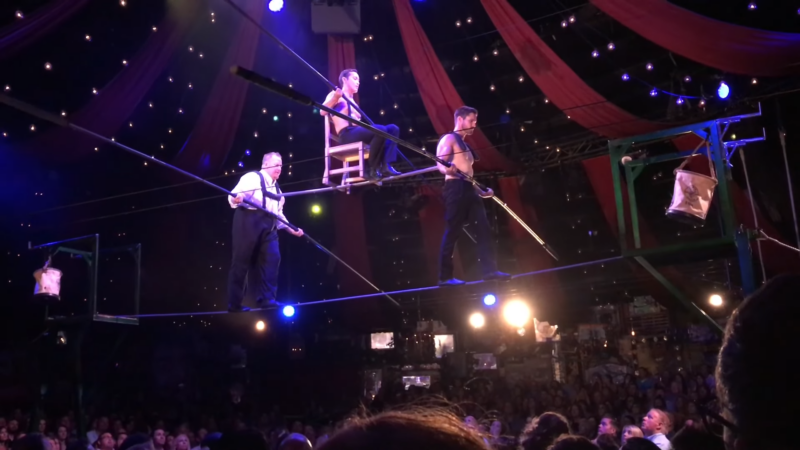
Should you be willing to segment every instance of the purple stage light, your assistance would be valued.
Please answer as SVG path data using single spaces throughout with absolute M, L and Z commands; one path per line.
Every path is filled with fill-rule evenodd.
M 277 12 L 281 11 L 284 5 L 284 1 L 282 0 L 270 0 L 268 6 L 269 10 L 273 12 Z

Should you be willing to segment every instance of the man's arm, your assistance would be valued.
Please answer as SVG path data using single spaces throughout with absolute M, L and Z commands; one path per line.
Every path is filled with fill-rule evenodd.
M 251 201 L 253 195 L 256 190 L 260 190 L 260 181 L 255 173 L 247 173 L 241 177 L 238 183 L 231 192 L 239 195 L 235 196 L 237 197 L 228 196 L 228 201 L 231 208 L 235 208 L 246 200 Z
M 449 134 L 441 138 L 437 147 L 437 156 L 438 158 L 451 163 L 454 157 L 453 147 L 456 139 L 450 134 Z M 437 162 L 437 166 L 441 174 L 452 176 L 456 174 L 457 170 L 453 164 L 449 167 Z
M 301 237 L 304 233 L 302 229 L 298 227 L 297 231 L 292 230 L 289 226 L 279 221 L 278 220 L 277 226 L 277 230 L 283 229 L 293 235 L 297 237 Z M 289 221 L 285 216 L 283 212 L 283 207 L 285 203 L 285 198 L 282 196 L 279 202 L 278 211 L 277 215 L 282 219 L 287 222 Z
M 324 106 L 340 111 L 344 107 L 339 105 L 340 101 L 343 95 L 341 89 L 337 88 L 335 91 L 330 92 L 323 103 Z M 328 111 L 320 110 L 320 115 L 324 116 L 328 115 Z
M 285 203 L 285 199 L 286 198 L 282 197 L 281 198 L 278 203 L 279 203 L 277 211 L 277 216 L 284 220 L 284 221 L 288 222 L 288 220 L 285 216 L 283 212 L 283 207 Z M 288 226 L 282 222 L 278 221 L 277 225 L 277 229 L 281 229 L 288 228 Z

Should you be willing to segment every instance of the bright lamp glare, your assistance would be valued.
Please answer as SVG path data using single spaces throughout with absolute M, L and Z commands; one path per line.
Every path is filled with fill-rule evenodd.
M 503 309 L 503 316 L 508 324 L 516 328 L 523 328 L 528 322 L 531 316 L 531 311 L 527 304 L 519 300 L 514 300 L 506 304 Z
M 295 309 L 292 305 L 288 305 L 283 308 L 282 312 L 284 316 L 289 317 L 293 317 L 295 313 Z
M 493 306 L 496 302 L 496 296 L 492 294 L 486 294 L 483 299 L 483 303 L 487 306 Z
M 709 297 L 709 302 L 712 306 L 717 307 L 722 306 L 723 302 L 723 298 L 719 295 L 718 294 L 714 294 Z
M 270 0 L 268 6 L 269 10 L 273 12 L 277 12 L 281 11 L 284 5 L 284 1 L 282 0 Z
M 474 313 L 470 316 L 469 321 L 470 325 L 474 328 L 480 328 L 484 326 L 485 324 L 485 318 L 483 314 L 477 312 L 475 313 Z
M 720 83 L 720 84 L 717 91 L 719 98 L 724 99 L 728 97 L 730 93 L 730 88 L 724 81 Z
M 316 204 L 313 204 L 311 208 L 311 213 L 315 215 L 317 215 L 321 213 L 321 209 L 320 205 Z
M 264 321 L 260 320 L 255 325 L 256 330 L 261 331 L 265 330 L 266 326 Z

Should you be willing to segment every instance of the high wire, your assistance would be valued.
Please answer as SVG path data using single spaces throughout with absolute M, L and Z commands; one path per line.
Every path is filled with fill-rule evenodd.
M 363 299 L 372 298 L 382 295 L 381 293 L 376 293 L 317 300 L 308 302 L 292 303 L 285 303 L 263 308 L 251 309 L 251 312 L 266 311 L 272 310 L 284 306 L 292 306 L 296 307 L 316 305 Z M 513 279 L 578 268 L 592 265 L 603 264 L 624 259 L 623 255 L 603 259 L 550 268 L 518 274 L 512 276 Z M 171 313 L 161 313 L 112 316 L 119 318 L 148 318 L 215 315 L 226 314 L 230 312 L 223 310 L 218 311 L 189 312 Z M 444 287 L 436 285 L 423 287 L 406 289 L 386 292 L 385 294 L 398 295 L 444 289 L 444 290 L 457 291 L 459 287 Z M 482 284 L 488 282 L 485 280 L 468 281 L 464 286 L 472 286 Z
M 72 129 L 86 135 L 91 136 L 139 157 L 172 170 L 233 197 L 238 195 L 211 182 L 191 173 L 120 143 L 114 140 L 77 125 L 64 118 L 48 112 L 29 104 L 11 97 L 5 94 L 0 94 L 0 102 L 26 113 L 63 127 Z M 303 237 L 325 253 L 334 259 L 392 302 L 395 306 L 399 307 L 399 303 L 375 285 L 359 272 L 331 251 L 323 246 L 309 235 L 304 233 Z M 286 220 L 269 212 L 264 207 L 244 198 L 243 203 L 267 214 L 277 221 L 282 223 L 294 231 L 299 231 L 297 227 Z

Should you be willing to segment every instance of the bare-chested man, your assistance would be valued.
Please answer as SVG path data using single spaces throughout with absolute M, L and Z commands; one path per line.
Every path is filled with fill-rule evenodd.
M 360 126 L 354 126 L 345 120 L 333 115 L 332 119 L 336 133 L 343 144 L 361 141 L 369 144 L 369 163 L 368 178 L 376 179 L 401 174 L 390 165 L 397 159 L 397 144 L 385 139 Z M 339 81 L 342 87 L 329 93 L 323 105 L 348 115 L 355 119 L 360 120 L 361 116 L 358 111 L 350 106 L 343 96 L 355 104 L 354 96 L 358 91 L 360 83 L 359 75 L 355 69 L 347 69 L 340 73 Z M 383 125 L 376 124 L 373 126 L 396 137 L 399 137 L 399 129 L 395 124 Z M 320 114 L 324 116 L 329 113 L 321 110 Z
M 496 259 L 491 243 L 491 231 L 481 198 L 491 198 L 494 194 L 492 190 L 482 191 L 458 174 L 458 170 L 473 177 L 473 162 L 478 159 L 477 155 L 464 141 L 465 137 L 472 134 L 477 124 L 477 109 L 466 106 L 462 106 L 456 110 L 454 115 L 455 125 L 454 131 L 441 137 L 437 149 L 437 157 L 451 163 L 450 168 L 438 163 L 439 171 L 445 175 L 445 184 L 443 190 L 445 209 L 446 228 L 441 245 L 439 282 L 440 286 L 456 286 L 466 283 L 453 277 L 453 255 L 456 244 L 463 231 L 463 225 L 475 223 L 480 262 L 484 280 L 509 280 L 510 275 L 497 270 Z

